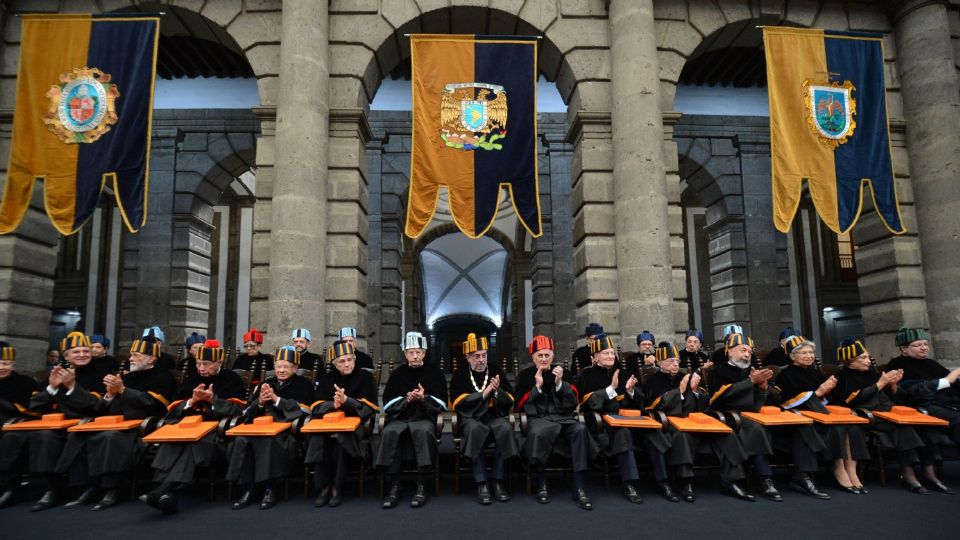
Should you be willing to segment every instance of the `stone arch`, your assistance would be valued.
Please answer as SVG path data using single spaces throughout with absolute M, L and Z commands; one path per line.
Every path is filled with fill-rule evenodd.
M 755 21 L 757 25 L 782 25 L 809 28 L 813 27 L 855 31 L 888 32 L 892 29 L 880 1 L 874 6 L 852 2 L 835 2 L 823 0 L 811 2 L 757 2 L 749 0 L 734 0 L 722 2 L 714 2 L 702 0 L 686 0 L 655 6 L 658 55 L 661 85 L 661 107 L 663 111 L 672 111 L 677 83 L 684 66 L 699 47 L 717 36 L 724 27 L 738 22 Z
M 394 4 L 378 13 L 360 13 L 346 9 L 342 12 L 331 11 L 330 69 L 331 107 L 366 107 L 373 98 L 381 81 L 409 58 L 409 45 L 403 35 L 409 33 L 461 33 L 523 35 L 543 35 L 538 62 L 539 71 L 549 80 L 555 81 L 565 103 L 577 109 L 609 111 L 608 85 L 610 78 L 609 41 L 605 8 L 599 5 L 570 5 L 514 3 L 504 9 L 476 6 L 466 0 L 455 0 L 443 8 L 430 8 L 430 2 L 406 0 Z

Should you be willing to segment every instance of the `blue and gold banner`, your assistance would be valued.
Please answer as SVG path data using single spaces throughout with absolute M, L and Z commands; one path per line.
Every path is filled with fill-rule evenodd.
M 136 233 L 146 222 L 146 218 L 153 93 L 160 18 L 153 16 L 66 14 L 62 15 L 24 15 L 23 20 L 11 154 L 0 209 L 0 235 L 16 230 L 26 213 L 36 179 L 44 181 L 44 205 L 51 222 L 60 233 L 68 236 L 79 230 L 96 208 L 103 186 L 109 182 L 128 230 Z
M 788 232 L 800 202 L 803 179 L 807 180 L 811 198 L 823 222 L 834 232 L 845 233 L 852 229 L 861 213 L 864 183 L 870 186 L 875 208 L 886 226 L 894 235 L 906 232 L 899 211 L 892 164 L 885 98 L 882 39 L 881 35 L 814 29 L 764 27 L 764 33 L 770 112 L 772 184 L 774 224 L 779 231 Z
M 410 183 L 405 233 L 414 239 L 423 233 L 435 214 L 440 186 L 447 186 L 451 213 L 458 228 L 470 238 L 482 237 L 495 221 L 502 187 L 507 188 L 520 221 L 534 238 L 542 235 L 537 179 L 536 114 L 537 40 L 531 37 L 455 35 L 412 35 L 411 42 L 413 108 L 413 133 Z

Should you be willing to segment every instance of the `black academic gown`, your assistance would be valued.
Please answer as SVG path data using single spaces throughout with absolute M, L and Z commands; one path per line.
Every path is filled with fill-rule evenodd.
M 886 366 L 885 370 L 904 369 L 904 375 L 899 384 L 900 392 L 897 392 L 907 404 L 924 407 L 932 415 L 948 421 L 950 424 L 946 431 L 955 444 L 960 446 L 960 380 L 947 388 L 938 391 L 939 380 L 949 375 L 949 370 L 933 359 L 918 359 L 901 356 L 894 359 Z
M 741 369 L 725 361 L 721 363 L 715 363 L 709 374 L 707 384 L 710 394 L 707 409 L 724 412 L 728 411 L 739 412 L 758 412 L 763 405 L 767 404 L 768 399 L 777 395 L 771 381 L 766 392 L 749 380 L 750 369 Z M 773 454 L 772 440 L 766 429 L 758 423 L 744 419 L 737 435 L 744 449 L 749 456 Z
M 300 446 L 296 437 L 288 430 L 272 437 L 235 437 L 228 447 L 228 467 L 225 479 L 244 485 L 282 478 L 288 474 L 300 452 Z M 314 401 L 315 396 L 313 384 L 304 377 L 295 374 L 283 382 L 272 376 L 257 387 L 244 414 L 244 423 L 251 423 L 255 417 L 270 415 L 277 422 L 291 422 L 309 414 L 310 406 Z M 259 404 L 260 391 L 264 385 L 269 385 L 280 400 L 275 403 L 271 402 L 264 405 Z
M 34 393 L 40 390 L 40 386 L 33 377 L 22 375 L 13 370 L 8 377 L 0 380 L 0 424 L 16 418 L 34 418 L 35 414 L 30 414 L 29 407 L 31 399 Z
M 62 413 L 68 418 L 83 418 L 97 416 L 97 402 L 105 390 L 102 380 L 108 372 L 99 365 L 92 363 L 75 369 L 76 379 L 74 390 L 70 392 L 62 385 L 51 394 L 43 387 L 31 397 L 29 408 L 30 412 L 37 415 L 52 413 Z M 64 430 L 45 430 L 8 432 L 3 438 L 4 449 L 15 454 L 25 452 L 28 457 L 28 472 L 35 474 L 54 474 L 57 470 L 57 465 L 64 448 L 68 433 Z
M 576 349 L 573 354 L 573 361 L 578 374 L 582 372 L 586 369 L 592 366 L 592 354 L 588 345 L 584 345 Z
M 200 415 L 204 421 L 217 421 L 241 415 L 245 404 L 246 392 L 241 377 L 233 371 L 222 370 L 212 377 L 202 377 L 198 374 L 189 377 L 177 391 L 176 400 L 170 405 L 163 424 L 176 424 L 188 416 Z M 189 443 L 161 443 L 157 445 L 157 452 L 151 465 L 154 470 L 154 480 L 159 483 L 188 484 L 194 482 L 197 467 L 209 467 L 218 456 L 221 461 L 225 460 L 225 448 L 218 444 L 218 435 L 216 430 L 197 441 Z M 202 402 L 195 403 L 191 400 L 193 389 L 201 384 L 212 385 L 214 396 L 212 403 Z
M 605 414 L 618 414 L 621 408 L 642 410 L 644 402 L 643 387 L 637 383 L 632 394 L 626 392 L 625 384 L 628 377 L 621 372 L 616 395 L 612 398 L 608 396 L 607 389 L 611 384 L 613 374 L 618 370 L 617 366 L 606 368 L 595 365 L 585 370 L 581 375 L 578 389 L 582 392 L 581 410 L 595 412 L 601 416 Z M 586 422 L 597 436 L 600 447 L 608 456 L 615 456 L 626 451 L 640 450 L 644 437 L 662 454 L 669 450 L 670 444 L 666 436 L 661 431 L 632 429 L 621 427 L 612 427 L 601 420 L 599 426 L 595 425 L 596 421 L 593 415 L 585 415 Z
M 768 367 L 773 366 L 785 367 L 791 365 L 792 362 L 786 353 L 783 347 L 777 346 L 770 351 L 764 361 L 764 365 Z
M 374 363 L 372 357 L 366 353 L 357 349 L 355 352 L 356 360 L 355 367 L 369 371 L 373 371 L 374 367 Z
M 306 370 L 314 370 L 315 368 L 319 371 L 324 370 L 325 363 L 320 355 L 307 350 L 306 350 L 300 354 L 300 366 Z
M 786 409 L 810 411 L 829 414 L 825 399 L 818 398 L 814 392 L 828 377 L 815 366 L 803 367 L 796 364 L 791 364 L 781 370 L 776 379 L 776 384 L 781 394 L 781 406 Z M 813 427 L 827 445 L 823 452 L 826 459 L 832 460 L 844 458 L 861 459 L 869 459 L 869 453 L 863 432 L 859 425 L 829 425 L 814 423 Z M 819 443 L 812 438 L 808 440 L 804 437 L 810 450 L 817 451 Z M 846 450 L 846 438 L 850 440 L 850 454 Z
M 882 447 L 900 452 L 902 464 L 911 465 L 920 462 L 920 454 L 924 454 L 924 461 L 933 461 L 939 457 L 937 443 L 939 433 L 934 429 L 898 424 L 875 417 L 871 421 L 870 429 L 877 434 Z M 891 395 L 891 384 L 881 390 L 876 386 L 881 374 L 872 368 L 861 372 L 845 366 L 837 375 L 838 383 L 831 396 L 837 403 L 842 403 L 851 408 L 873 411 L 889 411 L 896 403 Z
M 462 454 L 471 460 L 476 460 L 483 452 L 488 443 L 492 442 L 504 460 L 514 457 L 519 453 L 513 426 L 508 419 L 515 402 L 512 387 L 499 366 L 489 365 L 485 373 L 477 373 L 467 364 L 460 368 L 453 376 L 450 383 L 452 403 L 452 407 L 459 419 L 462 438 Z M 500 386 L 496 392 L 487 398 L 483 397 L 484 381 L 499 376 Z
M 517 411 L 525 413 L 528 421 L 528 427 L 521 446 L 521 453 L 529 464 L 537 468 L 545 466 L 552 451 L 556 450 L 571 457 L 574 471 L 585 471 L 599 451 L 598 445 L 589 434 L 585 425 L 578 422 L 573 415 L 579 403 L 579 391 L 570 381 L 570 373 L 565 371 L 559 389 L 552 373 L 548 371 L 543 373 L 543 384 L 541 389 L 536 389 L 535 378 L 536 366 L 530 366 L 519 373 L 516 387 Z M 568 444 L 556 445 L 561 437 Z
M 399 455 L 401 459 L 415 458 L 419 468 L 427 467 L 434 463 L 437 450 L 436 436 L 435 432 L 437 415 L 447 408 L 448 394 L 445 378 L 439 367 L 427 364 L 417 368 L 402 364 L 391 374 L 383 393 L 383 411 L 387 417 L 387 422 L 380 435 L 380 440 L 374 455 L 374 465 L 382 467 L 391 467 Z M 423 386 L 425 394 L 424 401 L 407 402 L 405 397 L 407 393 L 418 388 L 418 384 Z
M 692 367 L 693 371 L 699 371 L 704 364 L 710 361 L 710 357 L 702 349 L 696 352 L 690 352 L 685 349 L 679 350 L 679 361 L 681 373 L 685 372 Z
M 139 444 L 139 429 L 68 433 L 67 440 L 57 464 L 57 473 L 69 474 L 70 485 L 89 485 L 90 479 L 100 477 L 105 474 L 120 474 L 132 470 L 138 462 L 142 448 Z M 106 395 L 98 400 L 95 407 L 97 416 L 114 415 L 123 416 L 124 420 L 142 419 L 153 416 L 163 416 L 176 390 L 176 382 L 171 372 L 154 368 L 129 373 L 123 376 L 125 391 L 109 400 Z
M 344 453 L 355 458 L 365 458 L 369 453 L 369 442 L 366 436 L 365 425 L 380 409 L 377 405 L 377 389 L 371 372 L 356 368 L 346 376 L 335 370 L 323 375 L 316 383 L 316 395 L 317 401 L 313 404 L 311 414 L 316 420 L 328 413 L 338 411 L 349 417 L 358 417 L 362 420 L 353 432 L 317 433 L 307 435 L 305 459 L 305 463 L 319 466 L 315 472 L 315 487 L 320 488 L 333 484 L 340 488 L 346 473 L 346 460 Z M 336 391 L 334 386 L 341 387 L 348 398 L 339 408 L 335 408 L 333 399 Z
M 693 477 L 693 465 L 697 453 L 713 453 L 721 461 L 721 479 L 729 482 L 742 480 L 744 476 L 742 465 L 748 456 L 736 433 L 700 434 L 680 431 L 668 424 L 666 428 L 669 438 L 671 448 L 668 454 L 668 464 L 678 469 L 681 478 Z M 649 411 L 658 411 L 668 416 L 685 417 L 691 413 L 705 410 L 707 403 L 707 395 L 703 390 L 693 391 L 689 389 L 681 395 L 679 385 L 686 372 L 680 371 L 673 377 L 659 370 L 644 382 L 643 389 L 645 400 L 645 409 Z

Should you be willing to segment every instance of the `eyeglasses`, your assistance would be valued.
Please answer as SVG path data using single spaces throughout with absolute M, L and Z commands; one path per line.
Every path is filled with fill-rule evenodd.
M 246 349 L 250 349 L 255 348 L 259 346 L 259 344 L 253 343 L 251 344 L 244 344 L 244 348 Z

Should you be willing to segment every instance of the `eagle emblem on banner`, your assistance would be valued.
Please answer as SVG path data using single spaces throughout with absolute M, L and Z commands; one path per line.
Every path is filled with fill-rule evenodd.
M 42 120 L 53 133 L 65 143 L 93 143 L 110 130 L 110 126 L 118 121 L 115 106 L 115 100 L 120 94 L 116 85 L 110 83 L 111 76 L 96 68 L 82 67 L 61 75 L 59 84 L 53 85 L 46 94 L 49 99 L 49 108 Z
M 847 142 L 848 138 L 853 136 L 856 126 L 854 118 L 856 111 L 856 101 L 852 95 L 856 87 L 849 81 L 829 83 L 825 81 L 812 81 L 808 80 L 804 82 L 805 92 L 805 104 L 807 121 L 813 132 L 820 142 L 834 149 Z
M 440 112 L 440 137 L 446 147 L 467 151 L 481 149 L 489 151 L 502 149 L 502 145 L 497 142 L 507 137 L 507 119 L 508 113 L 507 94 L 503 86 L 483 83 L 474 82 L 445 84 L 441 97 Z

